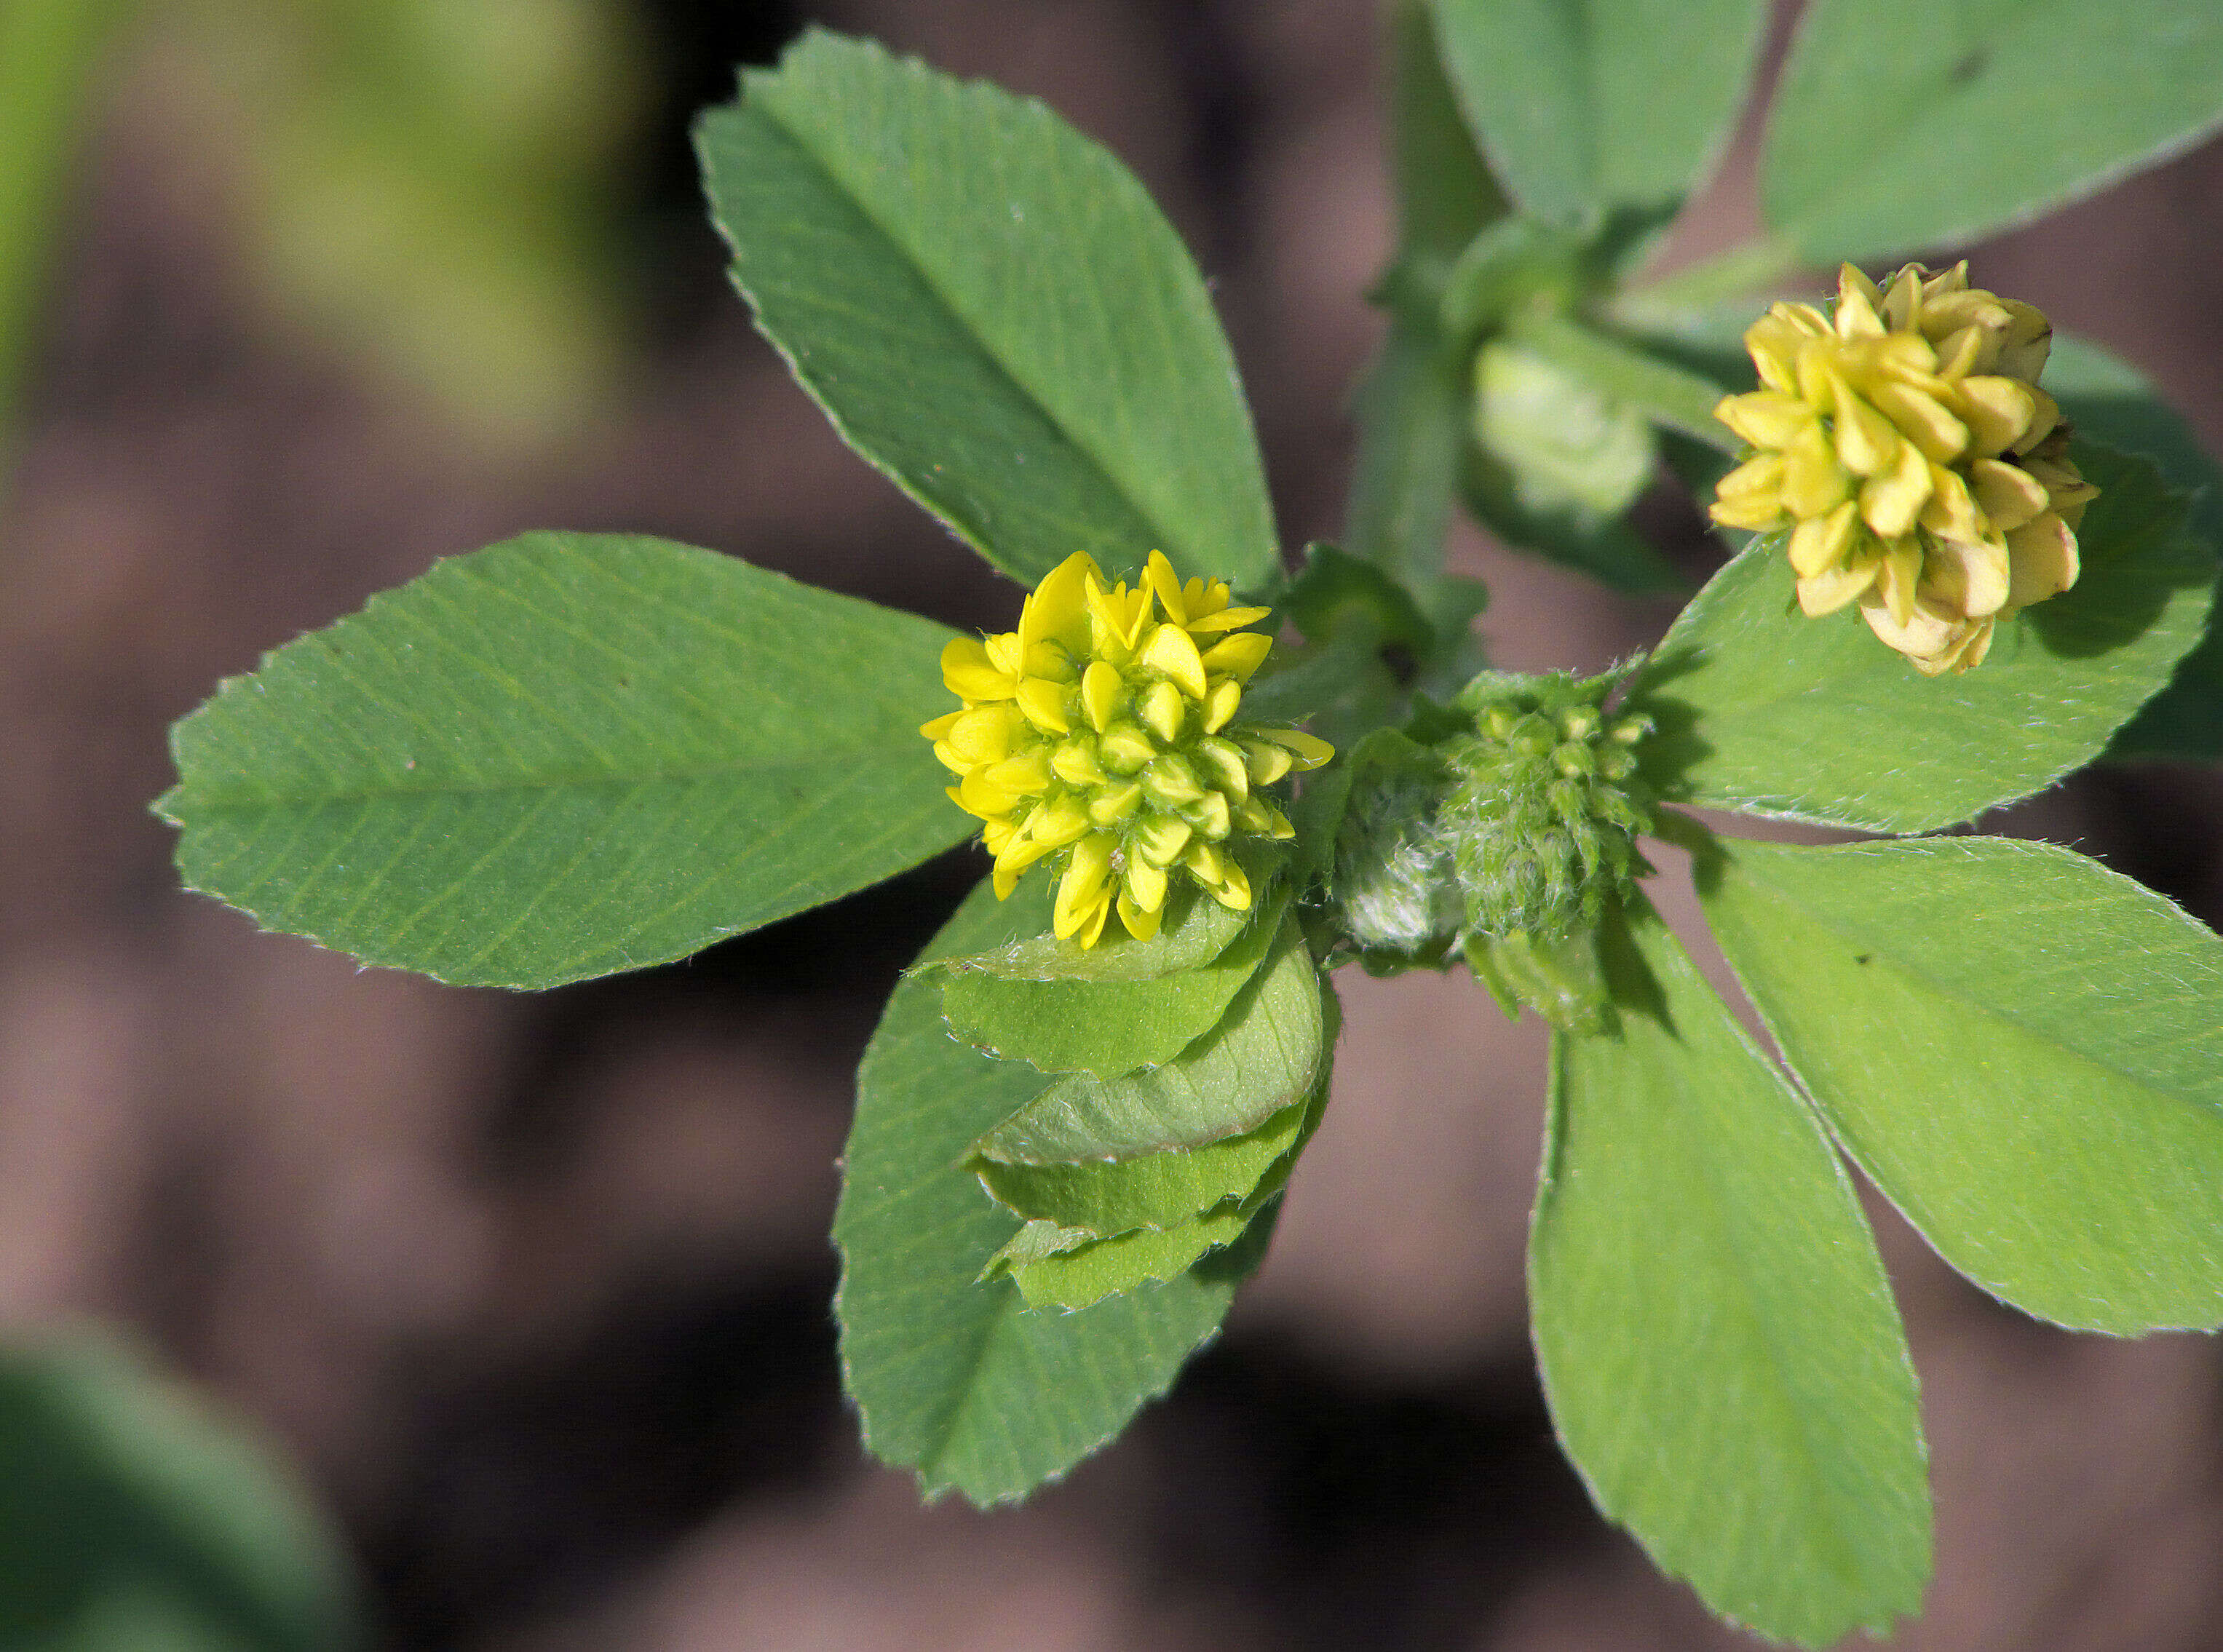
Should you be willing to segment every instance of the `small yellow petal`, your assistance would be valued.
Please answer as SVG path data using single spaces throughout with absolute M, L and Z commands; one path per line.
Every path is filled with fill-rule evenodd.
M 1992 459 L 1977 460 L 1969 467 L 1969 479 L 1974 499 L 1995 531 L 2006 532 L 2021 527 L 2047 509 L 2051 502 L 2048 487 L 2029 472 L 2015 465 Z
M 2011 566 L 2009 605 L 2018 609 L 2066 590 L 2075 583 L 2081 569 L 2076 535 L 2056 512 L 2047 512 L 2006 536 Z
M 1231 677 L 1214 682 L 1206 695 L 1204 726 L 1208 733 L 1217 733 L 1226 725 L 1240 705 L 1243 686 Z
M 1159 814 L 1146 820 L 1135 829 L 1130 840 L 1138 856 L 1160 867 L 1168 866 L 1183 852 L 1193 835 L 1189 824 L 1174 817 Z
M 1123 891 L 1117 898 L 1116 908 L 1121 921 L 1133 938 L 1138 941 L 1147 941 L 1154 938 L 1160 929 L 1162 920 L 1162 908 L 1142 907 Z
M 1280 728 L 1260 728 L 1254 731 L 1260 738 L 1286 747 L 1295 759 L 1295 766 L 1300 772 L 1320 767 L 1332 758 L 1335 750 L 1330 744 L 1300 730 Z
M 1017 689 L 1016 678 L 996 666 L 982 642 L 970 638 L 957 638 L 945 646 L 941 663 L 945 685 L 950 692 L 970 702 L 1011 699 Z
M 1859 513 L 1875 534 L 1886 540 L 1899 537 L 1913 528 L 1933 492 L 1933 464 L 1912 443 L 1900 443 L 1898 462 L 1889 473 L 1874 476 L 1862 485 Z
M 1059 745 L 1051 756 L 1049 766 L 1058 778 L 1068 785 L 1078 788 L 1103 786 L 1105 778 L 1092 743 L 1079 739 L 1068 739 Z
M 2031 386 L 2010 378 L 1987 375 L 1968 377 L 1958 386 L 1956 401 L 1976 457 L 1993 457 L 2018 445 L 2033 428 L 2038 410 L 2037 398 L 2044 393 Z M 2042 438 L 2043 431 L 2031 436 L 2031 443 Z
M 1291 751 L 1285 746 L 1259 739 L 1245 739 L 1243 743 L 1248 776 L 1253 785 L 1262 787 L 1275 783 L 1290 772 L 1294 759 Z
M 1932 395 L 1905 385 L 1886 380 L 1875 385 L 1869 393 L 1876 408 L 1928 457 L 1943 465 L 1959 457 L 1968 447 L 1969 437 L 1967 427 Z
M 1192 699 L 1201 701 L 1207 691 L 1206 667 L 1193 638 L 1177 625 L 1161 624 L 1154 629 L 1142 644 L 1138 657 L 1141 663 L 1176 684 Z
M 1244 752 L 1240 747 L 1227 740 L 1209 737 L 1199 742 L 1196 750 L 1209 768 L 1214 785 L 1228 795 L 1231 801 L 1239 801 L 1249 795 L 1249 776 Z
M 1020 683 L 1017 696 L 1018 707 L 1031 724 L 1046 732 L 1061 734 L 1071 732 L 1071 722 L 1066 707 L 1067 692 L 1063 685 L 1037 678 L 1030 678 Z
M 1836 566 L 1851 548 L 1861 516 L 1856 506 L 1849 500 L 1827 516 L 1810 518 L 1798 524 L 1791 535 L 1786 552 L 1794 569 L 1801 579 L 1811 579 Z
M 1240 682 L 1246 682 L 1271 652 L 1273 639 L 1261 632 L 1247 631 L 1227 635 L 1201 656 L 1203 666 L 1212 675 L 1230 676 Z M 1200 688 L 1196 696 L 1203 699 L 1205 691 Z
M 1048 641 L 1060 642 L 1074 653 L 1086 647 L 1088 612 L 1087 592 L 1090 581 L 1100 579 L 1100 570 L 1087 552 L 1074 552 L 1042 580 L 1023 606 L 1018 633 L 1022 658 L 1030 655 L 1036 644 Z
M 1139 909 L 1156 914 L 1162 908 L 1168 893 L 1168 881 L 1164 867 L 1139 856 L 1132 856 L 1128 858 L 1124 875 L 1126 891 Z
M 1099 757 L 1105 768 L 1113 773 L 1127 776 L 1141 770 L 1156 753 L 1158 747 L 1142 728 L 1132 723 L 1118 722 L 1105 730 L 1099 744 Z
M 1117 669 L 1103 660 L 1092 661 L 1084 673 L 1081 682 L 1082 707 L 1091 725 L 1099 734 L 1105 732 L 1116 714 L 1125 689 L 1124 681 Z
M 1817 417 L 1816 411 L 1798 398 L 1773 391 L 1764 390 L 1723 399 L 1715 409 L 1715 418 L 1750 444 L 1760 449 L 1779 449 L 1787 445 L 1804 427 Z
M 1180 689 L 1169 682 L 1162 681 L 1153 684 L 1143 694 L 1137 713 L 1142 722 L 1162 742 L 1169 744 L 1179 740 L 1186 715 L 1186 705 Z
M 1086 806 L 1090 820 L 1097 826 L 1108 827 L 1130 816 L 1137 812 L 1143 800 L 1143 791 L 1140 783 L 1130 782 L 1124 785 L 1099 792 Z

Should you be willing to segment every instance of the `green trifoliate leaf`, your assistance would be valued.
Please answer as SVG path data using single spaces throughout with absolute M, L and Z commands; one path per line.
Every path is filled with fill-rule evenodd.
M 1709 1606 L 1766 1636 L 1815 1647 L 1918 1610 L 1930 1567 L 1930 1515 L 1914 1372 L 1874 1245 L 1848 1180 L 1816 1121 L 1751 1045 L 1640 895 L 1625 922 L 1609 921 L 1600 939 L 1619 1030 L 1609 1037 L 1555 1036 L 1548 1137 L 1529 1257 L 1536 1341 L 1554 1423 L 1603 1511 L 1634 1531 L 1663 1569 L 1689 1580 Z
M 1775 96 L 1760 168 L 1766 222 L 1814 262 L 1866 259 L 1969 241 L 2092 192 L 2190 145 L 2223 120 L 2223 10 L 2183 0 L 2129 0 L 2100 9 L 2077 0 L 1817 0 L 1805 10 Z
M 1024 1103 L 1049 1081 L 1023 1064 L 992 1061 L 949 1038 L 934 977 L 916 972 L 899 983 L 861 1065 L 857 1115 L 845 1154 L 845 1184 L 834 1231 L 844 1263 L 837 1303 L 846 1382 L 863 1416 L 867 1447 L 882 1460 L 915 1469 L 929 1494 L 954 1489 L 978 1504 L 1015 1499 L 1105 1444 L 1145 1401 L 1164 1391 L 1187 1356 L 1218 1327 L 1240 1274 L 1244 1251 L 1079 1315 L 1031 1314 L 1011 1282 L 978 1283 L 984 1266 L 1011 1234 L 1011 1220 L 986 1199 L 962 1161 L 979 1134 Z M 1049 927 L 1050 896 L 1036 879 L 999 906 L 984 883 L 929 949 L 929 958 L 976 954 Z
M 1088 551 L 1112 573 L 1133 575 L 1156 547 L 1186 575 L 1213 575 L 1256 590 L 1279 574 L 1277 544 L 1255 438 L 1230 351 L 1197 270 L 1143 188 L 1118 161 L 1036 101 L 946 77 L 872 45 L 812 31 L 771 72 L 747 72 L 740 104 L 706 116 L 698 135 L 713 213 L 734 250 L 734 276 L 767 333 L 851 445 L 1007 574 L 1030 587 L 1074 551 Z
M 2114 731 L 2163 685 L 2203 632 L 2213 594 L 2214 556 L 2181 534 L 2183 507 L 2145 462 L 2080 443 L 2074 453 L 2084 475 L 2102 488 L 2078 529 L 2083 569 L 2075 587 L 2001 624 L 1982 665 L 1960 675 L 1926 679 L 1880 643 L 1852 609 L 1816 619 L 1799 613 L 1780 537 L 1761 538 L 1722 570 L 1678 619 L 1638 680 L 1628 706 L 1653 718 L 1659 732 L 1639 750 L 1644 773 L 1666 799 L 1863 829 L 1894 832 L 1930 831 L 2032 794 L 2097 756 Z
M 1527 212 L 1565 223 L 1591 221 L 1615 208 L 1659 209 L 1674 205 L 1707 172 L 1728 138 L 1759 48 L 1767 8 L 1754 0 L 1434 0 L 1446 67 L 1499 178 Z
M 538 532 L 450 562 L 331 627 L 276 650 L 253 675 L 230 681 L 173 736 L 180 782 L 157 807 L 185 832 L 177 855 L 186 883 L 247 910 L 268 928 L 302 934 L 375 964 L 410 968 L 454 983 L 535 988 L 669 960 L 887 877 L 960 839 L 971 823 L 949 806 L 917 724 L 944 701 L 937 656 L 952 633 L 928 621 L 798 584 L 727 556 L 644 537 Z
M 2212 550 L 2223 547 L 2223 471 L 2194 429 L 2137 369 L 2087 341 L 2056 333 L 2046 367 L 2045 385 L 2082 437 L 2151 460 L 2169 487 L 2192 495 L 2186 524 L 2192 536 Z M 2106 751 L 2109 757 L 2223 757 L 2223 637 L 2212 625 L 2205 640 L 2182 661 L 2173 681 L 2115 735 Z
M 1138 1228 L 1109 1238 L 1067 1244 L 1067 1232 L 1047 1223 L 1029 1226 L 1049 1230 L 1006 1259 L 1011 1278 L 1030 1308 L 1081 1310 L 1143 1291 L 1159 1282 L 1174 1285 L 1198 1272 L 1237 1284 L 1256 1269 L 1269 1231 L 1266 1215 L 1231 1203 L 1168 1229 Z
M 1011 979 L 971 969 L 948 975 L 941 989 L 949 1028 L 980 1050 L 1027 1063 L 1044 1072 L 1084 1071 L 1107 1079 L 1169 1062 L 1216 1026 L 1265 960 L 1279 933 L 1285 899 L 1269 894 L 1232 943 L 1209 964 L 1176 974 L 1142 980 Z
M 1046 1165 L 1085 1159 L 1129 1159 L 1168 1148 L 1198 1146 L 1255 1129 L 1306 1093 L 1320 1070 L 1327 1041 L 1320 979 L 1294 918 L 1284 916 L 1268 956 L 1241 988 L 1219 1023 L 1164 1065 L 1107 1079 L 1081 1071 L 1052 1084 L 981 1138 L 976 1149 L 983 1157 L 1012 1165 Z
M 1805 849 L 1738 843 L 1702 866 L 1701 886 L 1716 934 L 1787 1058 L 1868 1175 L 1958 1270 L 2018 1308 L 2069 1326 L 2124 1334 L 2223 1323 L 2223 940 L 2156 895 L 2066 849 L 1982 838 Z
M 9 1469 L 0 1486 L 0 1641 L 11 1647 L 170 1652 L 333 1652 L 362 1644 L 353 1582 L 330 1525 L 262 1441 L 113 1346 L 82 1336 L 16 1347 L 0 1354 L 0 1457 Z

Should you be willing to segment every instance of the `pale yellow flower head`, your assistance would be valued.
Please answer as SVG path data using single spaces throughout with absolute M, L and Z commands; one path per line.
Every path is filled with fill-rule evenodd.
M 1777 303 L 1744 336 L 1764 387 L 1721 402 L 1716 415 L 1750 446 L 1748 459 L 1720 482 L 1711 515 L 1721 524 L 1763 531 L 1790 530 L 1788 549 L 1803 611 L 1818 617 L 1856 601 L 1876 635 L 1929 675 L 1980 663 L 1997 621 L 2071 587 L 2079 575 L 2076 526 L 2095 491 L 2069 461 L 2059 407 L 2037 383 L 2050 349 L 2051 325 L 2034 306 L 1968 286 L 1966 261 L 1939 273 L 1910 263 L 1880 288 L 1848 264 L 1841 270 L 1838 299 L 1830 315 L 1806 304 Z
M 1229 908 L 1248 908 L 1253 891 L 1231 847 L 1242 836 L 1284 840 L 1293 829 L 1262 789 L 1332 756 L 1328 744 L 1295 729 L 1243 726 L 1234 721 L 1244 686 L 1271 650 L 1271 638 L 1247 629 L 1269 610 L 1232 606 L 1226 583 L 1195 578 L 1183 584 L 1162 554 L 1154 551 L 1137 586 L 1107 586 L 1092 557 L 1078 552 L 1053 570 L 1027 600 L 1016 632 L 952 641 L 942 656 L 945 682 L 964 707 L 923 726 L 940 760 L 960 778 L 949 796 L 982 820 L 998 897 L 1006 897 L 1026 867 L 1049 858 L 1063 867 L 1055 910 L 1055 933 L 1093 946 L 1114 910 L 1130 935 L 1144 940 L 1157 933 L 1173 878 L 1189 878 Z

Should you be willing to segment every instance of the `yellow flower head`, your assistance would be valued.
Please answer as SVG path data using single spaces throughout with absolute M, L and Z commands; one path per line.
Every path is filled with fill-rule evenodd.
M 1027 598 L 1017 631 L 948 644 L 942 658 L 945 682 L 964 707 L 923 726 L 940 760 L 960 778 L 949 796 L 982 820 L 999 899 L 1032 863 L 1058 856 L 1064 867 L 1055 909 L 1055 933 L 1094 945 L 1113 909 L 1130 934 L 1145 940 L 1158 931 L 1172 876 L 1185 875 L 1230 908 L 1248 908 L 1253 892 L 1228 846 L 1239 835 L 1287 839 L 1293 829 L 1260 789 L 1333 755 L 1328 744 L 1294 729 L 1240 726 L 1233 722 L 1244 685 L 1270 651 L 1270 637 L 1245 630 L 1269 610 L 1232 606 L 1227 584 L 1193 578 L 1182 585 L 1165 556 L 1154 550 L 1138 585 L 1106 587 L 1099 566 L 1084 552 L 1067 558 Z
M 2080 570 L 2075 529 L 2095 492 L 2065 456 L 2068 433 L 2054 400 L 2037 385 L 2050 349 L 2050 323 L 2034 306 L 1968 286 L 1966 261 L 1939 273 L 1910 263 L 1881 288 L 1846 264 L 1832 315 L 1806 304 L 1777 303 L 1744 336 L 1764 387 L 1721 402 L 1716 416 L 1750 445 L 1749 457 L 1720 482 L 1711 515 L 1721 524 L 1765 531 L 1790 529 L 1788 549 L 1804 612 L 1820 616 L 1856 601 L 1874 632 L 1926 675 L 1970 669 L 1984 657 L 1996 621 L 2071 587 Z

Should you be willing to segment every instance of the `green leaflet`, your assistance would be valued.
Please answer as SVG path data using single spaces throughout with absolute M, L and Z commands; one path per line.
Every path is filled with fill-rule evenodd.
M 2170 487 L 2192 495 L 2187 521 L 2192 535 L 2212 550 L 2223 547 L 2223 471 L 2182 415 L 2168 405 L 2138 371 L 2088 341 L 2056 334 L 2044 381 L 2083 437 L 2150 458 Z M 2160 756 L 2210 759 L 2223 757 L 2223 637 L 2212 625 L 2205 640 L 2182 661 L 2173 682 L 2116 734 L 2106 752 L 2112 757 Z
M 103 1340 L 80 1336 L 16 1346 L 0 1355 L 0 1643 L 12 1648 L 161 1649 L 162 1652 L 331 1652 L 361 1644 L 354 1583 L 332 1531 L 290 1473 L 249 1433 Z
M 809 587 L 731 558 L 646 537 L 537 532 L 447 562 L 334 625 L 273 652 L 252 676 L 232 679 L 173 733 L 180 782 L 156 807 L 184 832 L 177 857 L 186 883 L 247 910 L 268 928 L 301 934 L 374 964 L 412 969 L 455 983 L 538 988 L 668 960 L 885 878 L 966 837 L 973 824 L 951 805 L 917 724 L 946 706 L 937 655 L 952 633 L 926 620 Z
M 1778 86 L 1760 166 L 1765 220 L 1812 262 L 1866 259 L 1965 242 L 2031 218 L 2190 146 L 2223 117 L 2223 11 L 2197 0 L 2126 0 L 2100 9 L 2078 0 L 1817 0 L 1806 10 Z
M 946 77 L 868 44 L 813 30 L 772 71 L 745 74 L 743 102 L 705 116 L 697 134 L 713 213 L 734 250 L 734 280 L 755 307 L 759 323 L 851 445 L 1004 571 L 1030 586 L 1074 551 L 1089 551 L 1112 574 L 1133 573 L 1156 547 L 1185 575 L 1213 574 L 1255 591 L 1279 575 L 1278 550 L 1260 459 L 1231 354 L 1200 276 L 1143 187 L 1112 156 L 1036 101 Z
M 1111 1236 L 1140 1228 L 1165 1229 L 1190 1221 L 1228 1199 L 1246 1200 L 1269 1170 L 1287 1153 L 1300 1130 L 1307 1108 L 1302 1098 L 1280 1110 L 1255 1130 L 1197 1146 L 1156 1152 L 1125 1159 L 1046 1164 L 1008 1164 L 978 1155 L 970 1162 L 987 1191 L 1009 1210 L 1030 1221 L 1048 1221 L 1092 1237 Z
M 1286 899 L 1269 895 L 1234 942 L 1210 964 L 1174 975 L 1135 981 L 1014 980 L 969 969 L 947 976 L 941 996 L 950 1030 L 981 1050 L 1029 1063 L 1043 1072 L 1085 1071 L 1106 1079 L 1171 1061 L 1217 1024 L 1260 966 L 1275 941 Z M 1050 879 L 1030 879 L 1049 888 Z
M 2158 896 L 2070 851 L 2047 845 L 1974 838 L 1804 849 L 1736 842 L 1701 868 L 1701 887 L 1716 935 L 1789 1061 L 1866 1171 L 1955 1267 L 2018 1308 L 2066 1325 L 2122 1334 L 2223 1323 L 2223 940 Z
M 1530 1241 L 1530 1286 L 1537 1345 L 1554 1423 L 1603 1511 L 1633 1530 L 1663 1570 L 1688 1580 L 1708 1605 L 1766 1636 L 1817 1647 L 1918 1610 L 1930 1568 L 1930 1523 L 1915 1379 L 1875 1247 L 1848 1182 L 1816 1121 L 1747 1040 L 1654 913 L 1639 896 L 1624 921 L 1609 920 L 1600 943 L 1620 1029 L 1605 1038 L 1556 1033 L 1545 1168 Z
M 1810 620 L 1795 609 L 1792 576 L 1778 537 L 1761 538 L 1722 570 L 1678 619 L 1636 682 L 1629 705 L 1656 718 L 1659 732 L 1640 749 L 1647 776 L 1666 799 L 1875 831 L 1919 832 L 1943 826 L 2034 793 L 2098 755 L 2117 727 L 2159 688 L 2201 636 L 2211 600 L 2215 558 L 2178 531 L 2182 510 L 2147 462 L 2080 444 L 2076 460 L 2102 490 L 2081 526 L 2083 574 L 2074 588 L 2000 626 L 1985 663 L 1964 674 L 1928 680 L 1878 641 L 1854 610 Z
M 1283 916 L 1270 952 L 1239 990 L 1221 1021 L 1164 1065 L 1107 1079 L 1083 1071 L 1055 1083 L 983 1136 L 975 1148 L 982 1157 L 1011 1165 L 1054 1165 L 1067 1160 L 1131 1159 L 1174 1147 L 1196 1147 L 1255 1129 L 1302 1096 L 1313 1082 L 1324 1058 L 1323 993 L 1319 976 L 1294 916 Z
M 1767 9 L 1757 0 L 1433 0 L 1445 66 L 1500 180 L 1528 214 L 1562 223 L 1584 223 L 1618 208 L 1672 209 L 1710 166 L 1729 135 L 1760 43 Z
M 1108 1442 L 1143 1402 L 1164 1391 L 1186 1359 L 1218 1327 L 1238 1278 L 1243 1250 L 1164 1284 L 1071 1316 L 1030 1314 L 1011 1283 L 975 1283 L 1012 1228 L 960 1162 L 979 1134 L 1025 1102 L 1048 1081 L 1023 1064 L 992 1061 L 949 1038 L 934 979 L 916 972 L 900 983 L 865 1057 L 834 1234 L 844 1263 L 837 1304 L 846 1384 L 862 1412 L 867 1447 L 882 1460 L 915 1469 L 929 1495 L 954 1489 L 981 1505 L 1016 1498 Z M 984 883 L 927 951 L 928 958 L 975 954 L 1049 926 L 1051 901 L 1044 880 L 1031 880 L 1001 906 Z

